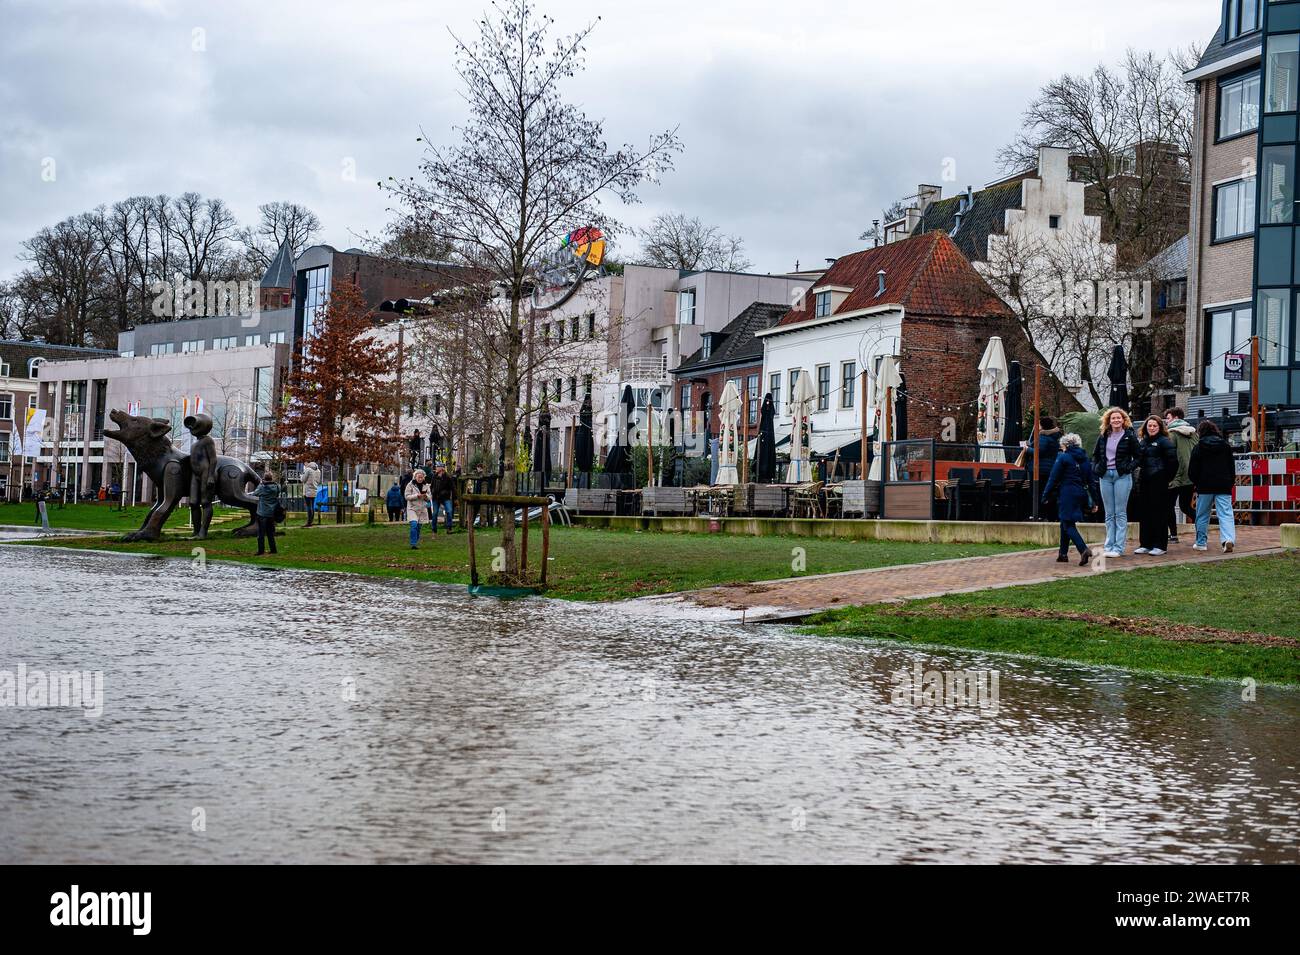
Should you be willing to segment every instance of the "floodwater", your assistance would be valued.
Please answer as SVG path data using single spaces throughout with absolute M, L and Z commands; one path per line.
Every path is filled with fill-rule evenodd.
M 807 637 L 785 628 L 656 621 L 606 607 L 533 600 L 504 603 L 466 596 L 464 588 L 223 565 L 0 546 L 3 618 L 0 671 L 103 671 L 103 714 L 94 719 L 71 707 L 4 706 L 0 716 L 0 862 L 1300 862 L 1300 694 L 1261 686 L 1251 703 L 1236 685 L 1138 676 L 1079 667 Z M 997 706 L 946 708 L 890 699 L 896 671 L 998 669 Z

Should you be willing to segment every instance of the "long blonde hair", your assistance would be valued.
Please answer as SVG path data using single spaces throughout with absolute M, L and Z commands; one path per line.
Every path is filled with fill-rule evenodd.
M 1124 409 L 1117 406 L 1108 409 L 1101 415 L 1100 422 L 1101 432 L 1103 435 L 1109 433 L 1110 429 L 1109 420 L 1112 414 L 1117 412 L 1122 415 L 1124 429 L 1131 429 L 1133 426 L 1132 420 L 1128 412 Z

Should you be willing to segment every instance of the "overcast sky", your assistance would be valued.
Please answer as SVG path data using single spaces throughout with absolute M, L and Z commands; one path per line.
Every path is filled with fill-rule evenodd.
M 603 11 L 589 48 L 589 70 L 570 90 L 591 116 L 605 118 L 611 142 L 642 142 L 649 132 L 677 125 L 686 148 L 674 171 L 620 217 L 633 227 L 664 210 L 687 211 L 742 237 L 758 271 L 783 271 L 851 251 L 884 204 L 926 182 L 944 183 L 946 195 L 997 177 L 996 150 L 1016 131 L 1021 110 L 1041 84 L 1059 74 L 1119 60 L 1128 46 L 1161 51 L 1209 40 L 1217 23 L 1219 0 L 903 0 L 760 2 L 749 0 L 663 0 L 594 4 L 540 2 L 565 33 Z M 314 0 L 0 0 L 0 278 L 19 270 L 20 242 L 45 224 L 129 195 L 194 191 L 226 199 L 243 221 L 254 221 L 258 203 L 286 199 L 312 207 L 324 224 L 323 240 L 342 249 L 381 229 L 389 216 L 376 180 L 415 171 L 418 126 L 437 139 L 464 115 L 451 66 L 449 29 L 468 37 L 488 0 L 367 0 L 361 3 Z M 955 181 L 942 180 L 947 159 L 954 160 Z

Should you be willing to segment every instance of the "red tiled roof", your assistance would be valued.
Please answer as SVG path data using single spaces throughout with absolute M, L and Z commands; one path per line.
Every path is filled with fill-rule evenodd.
M 899 305 L 912 314 L 953 317 L 1011 317 L 1011 311 L 977 272 L 946 233 L 937 231 L 840 257 L 817 282 L 816 286 L 840 286 L 854 289 L 831 314 L 838 315 L 884 305 Z M 790 326 L 813 320 L 814 308 L 811 299 L 800 309 L 790 309 L 774 327 Z M 884 295 L 878 295 L 878 271 L 886 271 Z

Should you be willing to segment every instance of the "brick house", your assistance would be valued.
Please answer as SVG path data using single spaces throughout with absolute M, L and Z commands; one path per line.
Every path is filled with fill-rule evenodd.
M 754 302 L 720 330 L 702 333 L 702 345 L 674 370 L 674 391 L 669 404 L 681 410 L 689 433 L 717 434 L 719 429 L 717 403 L 727 382 L 734 379 L 740 393 L 748 398 L 748 420 L 751 428 L 757 428 L 762 397 L 763 343 L 755 334 L 771 327 L 787 313 L 789 304 Z
M 883 355 L 898 357 L 907 390 L 908 437 L 944 439 L 946 418 L 956 421 L 958 441 L 974 441 L 979 360 L 991 336 L 1001 336 L 1009 361 L 1021 361 L 1027 381 L 1026 403 L 1035 363 L 1046 365 L 1011 312 L 945 231 L 938 230 L 839 258 L 819 280 L 802 308 L 789 309 L 773 327 L 755 334 L 764 343 L 764 389 L 781 396 L 777 419 L 778 432 L 790 432 L 789 402 L 799 374 L 813 374 L 816 399 L 811 446 L 815 454 L 829 456 L 840 450 L 844 459 L 854 460 L 861 424 L 860 372 L 864 361 L 873 376 Z M 1075 397 L 1048 371 L 1043 375 L 1043 407 L 1046 414 L 1081 409 Z

